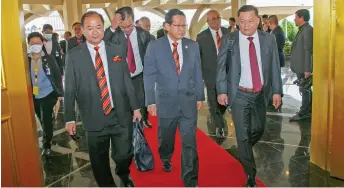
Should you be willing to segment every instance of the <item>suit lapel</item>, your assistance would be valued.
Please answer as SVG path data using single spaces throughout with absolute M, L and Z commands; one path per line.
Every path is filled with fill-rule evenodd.
M 235 39 L 236 39 L 234 43 L 234 47 L 233 47 L 234 49 L 232 53 L 234 53 L 236 56 L 235 55 L 236 59 L 236 63 L 237 63 L 239 67 L 241 67 L 241 63 L 240 48 L 240 43 L 239 32 L 241 31 L 237 31 L 235 34 Z M 240 71 L 241 73 L 241 68 Z
M 214 49 L 216 53 L 217 51 L 217 49 L 215 48 L 217 48 L 214 41 L 210 28 L 207 29 L 209 43 L 210 43 L 213 49 L 213 51 Z
M 136 28 L 137 35 L 137 39 L 139 50 L 140 56 L 143 62 L 144 55 L 143 52 L 143 45 L 144 47 L 143 40 L 144 36 L 142 36 L 144 33 L 140 31 L 140 30 Z
M 88 49 L 86 41 L 85 43 L 81 44 L 80 45 L 82 49 L 81 52 L 81 57 L 85 58 L 84 59 L 84 67 L 90 74 L 88 75 L 91 75 L 97 82 L 97 78 L 95 69 L 92 58 Z
M 171 46 L 168 38 L 166 34 L 163 39 L 165 40 L 164 50 L 162 51 L 164 51 L 168 54 L 165 55 L 167 55 L 166 59 L 167 57 L 167 61 L 169 61 L 168 63 L 171 67 L 173 71 L 174 69 L 174 75 L 177 75 L 175 62 L 173 58 L 172 48 Z
M 268 72 L 264 69 L 266 69 L 266 66 L 268 54 L 268 47 L 266 42 L 264 42 L 268 40 L 265 40 L 265 33 L 258 31 L 259 41 L 260 45 L 261 59 L 262 65 L 263 77 L 265 81 L 267 77 L 264 75 Z
M 186 69 L 188 64 L 187 62 L 189 61 L 188 54 L 188 47 L 187 40 L 184 39 L 186 38 L 182 38 L 182 47 L 183 59 L 183 63 L 181 71 L 180 76 L 184 73 L 183 72 L 186 72 Z M 185 68 L 185 71 L 184 70 Z

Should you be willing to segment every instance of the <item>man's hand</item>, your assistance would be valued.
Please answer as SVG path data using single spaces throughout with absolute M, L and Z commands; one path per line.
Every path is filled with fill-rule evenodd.
M 197 109 L 200 110 L 203 106 L 203 101 L 197 101 Z
M 58 101 L 62 101 L 63 99 L 63 97 L 58 97 Z
M 147 110 L 152 116 L 156 116 L 156 105 L 154 104 L 150 105 L 149 105 L 147 109 Z
M 116 30 L 121 22 L 122 22 L 122 18 L 121 14 L 118 13 L 114 15 L 112 20 L 111 21 L 111 28 L 114 30 Z
M 274 94 L 273 97 L 273 106 L 276 108 L 274 109 L 278 109 L 281 104 L 281 95 L 279 94 Z
M 67 131 L 69 135 L 75 135 L 76 133 L 76 126 L 75 122 L 69 122 L 65 124 L 65 128 Z
M 227 94 L 221 94 L 217 96 L 218 103 L 224 106 L 227 106 L 228 104 L 228 98 Z
M 141 121 L 142 117 L 140 110 L 138 109 L 139 110 L 135 110 L 134 113 L 133 118 L 133 122 L 136 122 L 136 120 Z
M 305 77 L 306 79 L 311 76 L 311 72 L 305 72 Z

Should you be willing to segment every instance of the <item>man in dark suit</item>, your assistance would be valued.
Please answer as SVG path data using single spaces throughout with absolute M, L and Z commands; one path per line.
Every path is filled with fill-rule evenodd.
M 236 23 L 236 19 L 233 17 L 232 16 L 229 20 L 229 27 L 228 28 L 229 32 L 233 32 L 239 30 L 239 27 Z
M 43 52 L 46 54 L 52 55 L 54 57 L 57 64 L 59 68 L 61 75 L 63 75 L 64 69 L 64 65 L 62 59 L 61 51 L 59 43 L 57 40 L 57 38 L 53 37 L 53 27 L 49 24 L 44 24 L 43 27 L 43 31 L 42 31 L 44 39 L 43 46 Z
M 74 37 L 71 38 L 68 42 L 68 49 L 67 51 L 71 50 L 76 47 L 85 42 L 86 42 L 86 39 L 81 29 L 81 24 L 78 22 L 77 22 L 73 24 L 72 28 L 74 33 Z
M 34 32 L 29 34 L 27 39 L 29 44 L 30 53 L 28 57 L 30 62 L 29 66 L 31 81 L 35 112 L 41 124 L 43 131 L 43 150 L 42 155 L 51 155 L 51 143 L 53 135 L 53 125 L 52 116 L 53 108 L 55 104 L 56 104 L 58 97 L 60 101 L 63 94 L 62 83 L 62 78 L 54 56 L 42 52 L 43 42 L 44 40 L 42 35 L 38 32 Z
M 271 31 L 271 34 L 275 35 L 277 45 L 279 56 L 280 63 L 280 67 L 284 67 L 285 65 L 285 57 L 284 53 L 285 39 L 286 41 L 285 37 L 284 32 L 281 27 L 280 27 L 278 23 L 278 19 L 276 15 L 271 15 L 269 18 L 269 23 Z
M 126 60 L 123 45 L 117 45 L 103 41 L 104 33 L 104 19 L 100 14 L 94 11 L 89 11 L 82 16 L 81 23 L 86 39 L 85 43 L 79 45 L 79 46 L 68 52 L 66 60 L 65 93 L 65 103 L 64 112 L 67 132 L 71 135 L 75 135 L 76 131 L 74 106 L 76 100 L 79 108 L 83 125 L 87 132 L 88 147 L 92 170 L 98 186 L 112 187 L 116 186 L 111 173 L 109 158 L 109 153 L 110 143 L 111 141 L 112 157 L 116 164 L 116 174 L 120 177 L 121 181 L 120 186 L 134 186 L 129 174 L 130 172 L 129 168 L 133 157 L 132 150 L 132 141 L 133 121 L 137 120 L 141 120 L 140 107 L 132 85 Z
M 299 30 L 294 41 L 293 42 L 291 50 L 291 70 L 296 74 L 298 79 L 302 78 L 306 79 L 311 76 L 312 72 L 313 40 L 313 28 L 308 22 L 310 19 L 310 12 L 306 9 L 301 9 L 296 11 L 294 20 L 296 24 L 299 28 Z M 306 90 L 301 87 L 299 89 L 302 96 L 302 105 L 299 112 L 295 116 L 291 117 L 290 121 L 297 121 L 308 118 L 311 118 L 312 106 L 312 89 Z
M 222 36 L 228 34 L 229 30 L 221 26 L 221 18 L 219 14 L 216 10 L 212 10 L 207 13 L 207 23 L 209 28 L 198 34 L 196 39 L 198 43 L 200 48 L 200 52 L 203 78 L 207 89 L 207 96 L 210 116 L 213 121 L 216 128 L 216 136 L 220 138 L 224 138 L 225 136 L 224 132 L 225 122 L 223 115 L 226 111 L 226 107 L 219 105 L 217 101 L 216 86 L 216 70 L 217 65 L 216 63 L 218 51 L 220 47 L 220 40 Z
M 232 33 L 222 38 L 218 60 L 217 85 L 218 99 L 219 103 L 226 106 L 231 109 L 234 122 L 239 154 L 239 159 L 243 166 L 247 177 L 246 186 L 251 187 L 256 186 L 255 178 L 256 174 L 256 168 L 252 148 L 259 140 L 263 134 L 266 121 L 266 110 L 270 95 L 270 90 L 273 95 L 273 103 L 276 109 L 278 108 L 281 103 L 282 84 L 278 51 L 274 36 L 266 32 L 256 30 L 259 24 L 258 9 L 251 5 L 244 5 L 238 11 L 238 15 L 240 22 L 240 30 Z
M 145 17 L 141 17 L 139 20 L 140 25 L 142 29 L 147 30 L 145 31 L 150 32 L 151 28 L 151 23 L 149 18 L 144 16 Z M 151 38 L 151 42 L 153 40 L 156 40 L 154 35 L 150 34 Z
M 148 44 L 151 40 L 150 33 L 140 27 L 134 26 L 134 15 L 132 7 L 121 7 L 116 11 L 114 16 L 110 27 L 106 29 L 105 33 L 104 40 L 111 42 L 115 44 L 119 44 L 123 45 L 126 50 L 126 56 L 128 63 L 128 67 L 130 72 L 133 85 L 138 99 L 141 106 L 141 112 L 143 116 L 143 125 L 149 128 L 151 127 L 151 123 L 148 120 L 148 115 L 144 100 L 145 96 L 143 82 L 143 74 L 144 58 Z
M 67 52 L 68 41 L 71 39 L 71 35 L 72 35 L 70 31 L 66 31 L 64 34 L 64 40 L 60 41 L 60 46 L 62 50 L 62 51 L 65 55 Z
M 144 77 L 144 84 L 146 95 L 146 103 L 148 110 L 153 116 L 158 115 L 159 123 L 158 127 L 159 149 L 160 158 L 163 163 L 163 168 L 167 173 L 172 170 L 171 158 L 173 154 L 175 140 L 175 136 L 177 125 L 180 132 L 182 143 L 182 152 L 181 173 L 184 184 L 188 187 L 195 187 L 198 183 L 198 157 L 196 141 L 197 117 L 197 110 L 201 108 L 204 100 L 204 86 L 202 80 L 201 63 L 198 43 L 191 40 L 184 38 L 186 30 L 186 21 L 184 13 L 177 9 L 171 9 L 165 16 L 166 28 L 169 34 L 159 40 L 153 41 L 149 44 L 145 58 Z
M 157 32 L 157 39 L 164 37 L 167 33 L 167 32 L 165 28 L 165 21 L 163 24 L 163 28 L 159 29 Z

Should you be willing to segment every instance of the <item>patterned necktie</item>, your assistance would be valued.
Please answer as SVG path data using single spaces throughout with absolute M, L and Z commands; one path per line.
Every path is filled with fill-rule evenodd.
M 180 64 L 178 50 L 177 51 L 178 42 L 173 42 L 173 57 L 176 65 L 177 73 L 179 76 L 181 71 L 180 68 Z
M 218 31 L 217 30 L 216 34 L 217 48 L 219 49 L 221 44 L 220 40 L 221 42 L 220 38 L 221 39 Z
M 130 72 L 133 73 L 136 71 L 136 65 L 135 61 L 134 54 L 131 41 L 130 38 L 130 34 L 127 34 L 127 53 L 128 67 Z
M 106 77 L 104 68 L 101 57 L 99 53 L 99 48 L 100 47 L 96 46 L 94 48 L 96 52 L 95 61 L 95 68 L 97 76 L 98 83 L 101 93 L 102 104 L 102 108 L 104 111 L 105 115 L 108 115 L 112 109 L 112 107 L 110 99 L 109 92 L 107 84 L 107 79 Z
M 249 55 L 250 61 L 251 73 L 253 88 L 256 92 L 259 92 L 261 90 L 262 86 L 261 80 L 260 73 L 258 65 L 258 60 L 254 43 L 253 42 L 253 37 L 250 37 L 246 38 L 250 41 L 249 48 Z

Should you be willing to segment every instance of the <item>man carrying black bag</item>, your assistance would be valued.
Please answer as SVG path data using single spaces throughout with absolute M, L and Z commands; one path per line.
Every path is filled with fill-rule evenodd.
M 144 135 L 143 128 L 143 126 L 141 122 L 137 120 L 134 124 L 133 139 L 134 159 L 136 166 L 137 170 L 143 172 L 151 170 L 154 168 L 154 160 L 152 152 L 150 148 Z

